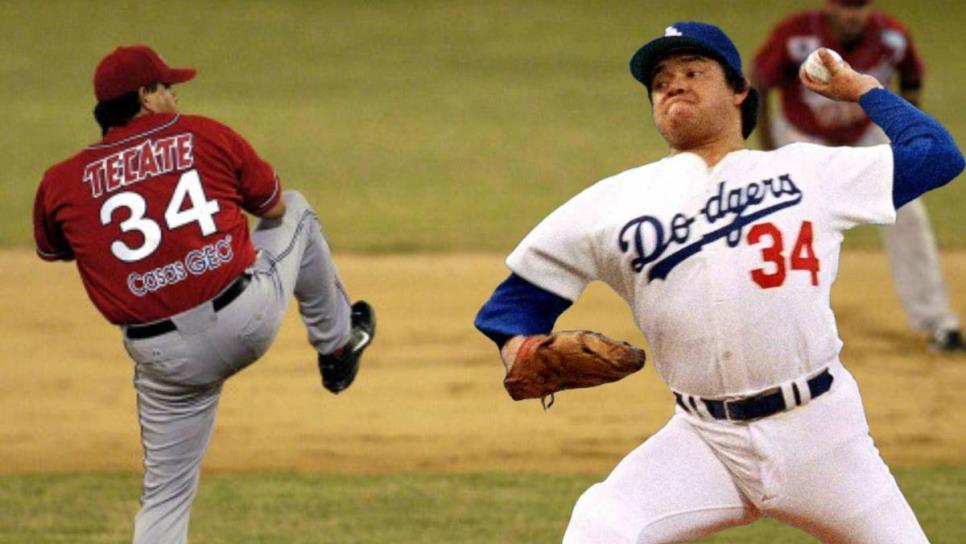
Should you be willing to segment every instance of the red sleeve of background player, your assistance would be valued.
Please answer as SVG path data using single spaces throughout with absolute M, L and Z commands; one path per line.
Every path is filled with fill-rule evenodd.
M 206 118 L 208 127 L 214 134 L 228 155 L 239 181 L 239 192 L 242 197 L 242 208 L 253 215 L 261 216 L 277 205 L 281 198 L 281 188 L 280 181 L 271 165 L 262 159 L 248 142 L 239 134 L 227 126 Z
M 35 198 L 33 220 L 34 234 L 37 254 L 43 259 L 48 261 L 65 260 L 71 260 L 75 257 L 73 251 L 66 239 L 60 224 L 56 222 L 49 210 L 47 195 L 47 177 L 40 185 Z
M 782 79 L 790 62 L 786 42 L 788 35 L 787 24 L 783 22 L 775 27 L 758 50 L 753 60 L 752 71 L 753 84 L 762 87 L 772 87 L 779 83 Z
M 905 50 L 905 55 L 898 65 L 900 90 L 907 91 L 917 90 L 921 88 L 925 69 L 924 63 L 915 46 L 910 33 L 903 28 L 902 30 L 906 38 L 907 46 Z

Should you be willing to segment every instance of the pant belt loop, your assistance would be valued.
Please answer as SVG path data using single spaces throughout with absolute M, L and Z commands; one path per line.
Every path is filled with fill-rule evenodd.
M 698 416 L 704 419 L 711 420 L 715 419 L 708 410 L 703 399 L 700 397 L 695 396 L 690 398 L 694 399 L 693 400 L 695 405 L 695 411 Z
M 676 402 L 686 413 L 692 413 L 690 409 L 687 405 L 684 400 L 683 395 L 677 392 L 673 392 Z
M 708 411 L 703 400 L 699 397 L 672 391 L 675 398 L 676 402 L 684 411 L 693 416 L 703 419 L 714 420 L 713 416 Z
M 809 386 L 808 381 L 804 376 L 793 381 L 799 393 L 801 399 L 799 405 L 803 405 L 808 404 L 812 400 L 811 391 Z
M 800 403 L 800 395 L 796 395 L 794 382 L 786 382 L 781 384 L 779 388 L 783 397 L 785 408 L 787 410 L 797 407 Z

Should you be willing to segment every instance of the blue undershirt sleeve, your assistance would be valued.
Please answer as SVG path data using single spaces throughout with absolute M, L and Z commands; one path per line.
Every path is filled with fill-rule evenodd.
M 500 284 L 478 313 L 474 323 L 477 329 L 496 343 L 499 349 L 509 339 L 517 335 L 547 334 L 551 332 L 557 318 L 572 305 L 571 301 L 539 287 L 512 273 L 505 281 Z
M 890 138 L 894 160 L 893 179 L 893 203 L 897 209 L 928 191 L 946 184 L 962 172 L 965 164 L 963 156 L 949 132 L 938 122 L 900 97 L 884 89 L 874 89 L 861 97 L 859 103 L 867 114 Z

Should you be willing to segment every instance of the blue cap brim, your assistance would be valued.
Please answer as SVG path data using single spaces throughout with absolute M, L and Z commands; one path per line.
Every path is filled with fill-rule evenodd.
M 681 51 L 694 51 L 720 62 L 723 67 L 727 67 L 727 62 L 716 52 L 700 41 L 684 36 L 663 36 L 652 41 L 639 48 L 630 61 L 630 70 L 634 78 L 650 90 L 651 77 L 658 62 L 672 52 Z

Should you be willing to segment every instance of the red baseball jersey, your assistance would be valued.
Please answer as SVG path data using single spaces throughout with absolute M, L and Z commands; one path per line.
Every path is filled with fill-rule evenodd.
M 76 260 L 85 289 L 93 303 L 110 322 L 117 324 L 144 323 L 166 318 L 211 299 L 255 261 L 245 211 L 260 216 L 280 202 L 281 185 L 271 166 L 260 158 L 246 140 L 229 128 L 211 119 L 189 115 L 155 114 L 134 118 L 127 126 L 111 129 L 103 140 L 47 170 L 37 191 L 34 209 L 34 231 L 38 255 L 45 260 Z
M 871 74 L 887 87 L 898 71 L 900 87 L 904 90 L 918 89 L 922 82 L 924 65 L 913 44 L 910 34 L 900 22 L 880 12 L 872 12 L 859 42 L 848 50 L 832 36 L 827 18 L 819 9 L 795 14 L 781 21 L 772 31 L 755 56 L 753 67 L 755 84 L 765 87 L 775 87 L 781 90 L 781 104 L 783 115 L 796 129 L 836 145 L 853 145 L 872 123 L 857 104 L 834 102 L 806 89 L 798 78 L 799 67 L 811 52 L 820 47 L 830 48 L 838 52 L 856 71 Z

